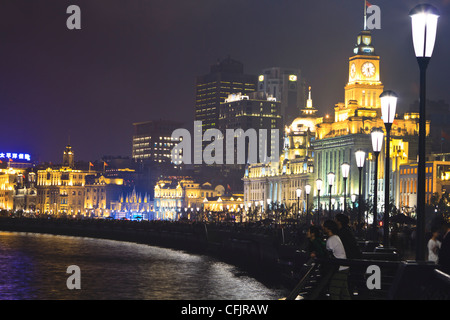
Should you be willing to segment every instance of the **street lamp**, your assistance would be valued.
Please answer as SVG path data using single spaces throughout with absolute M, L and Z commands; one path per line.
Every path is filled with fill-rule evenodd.
M 335 174 L 333 172 L 329 172 L 327 176 L 328 180 L 329 190 L 329 198 L 330 196 L 329 203 L 329 218 L 331 218 L 331 211 L 332 187 L 334 183 L 335 178 Z
M 382 117 L 383 121 L 385 125 L 386 133 L 386 144 L 385 149 L 386 153 L 385 162 L 385 208 L 383 224 L 384 232 L 383 240 L 383 244 L 385 248 L 389 247 L 389 227 L 390 199 L 389 200 L 390 189 L 390 131 L 395 118 L 397 102 L 398 98 L 397 94 L 392 91 L 388 90 L 383 92 L 380 96 Z
M 311 189 L 311 185 L 307 184 L 308 185 L 305 185 L 306 202 L 306 210 L 307 222 L 309 219 L 309 196 Z
M 412 25 L 412 32 L 413 44 L 420 71 L 420 99 L 419 108 L 420 112 L 419 123 L 419 149 L 418 154 L 419 158 L 418 165 L 417 210 L 417 235 L 416 260 L 425 261 L 425 170 L 426 118 L 426 70 L 432 55 L 434 48 L 436 37 L 439 14 L 438 10 L 434 7 L 428 4 L 420 4 L 411 10 L 410 14 Z
M 320 194 L 322 187 L 322 181 L 321 179 L 317 179 L 316 182 L 316 186 L 318 193 L 318 203 L 317 207 L 318 213 L 318 225 L 320 222 Z
M 341 164 L 341 167 L 344 184 L 344 214 L 347 210 L 346 201 L 346 184 L 349 173 L 350 168 L 350 164 L 346 162 L 345 162 Z
M 299 208 L 300 199 L 302 191 L 300 188 L 298 188 L 296 189 L 297 201 L 297 211 L 299 215 L 300 212 L 300 206 Z
M 357 195 L 356 194 L 352 194 L 351 197 L 351 201 L 353 205 L 353 213 L 354 215 L 355 204 Z
M 375 156 L 375 162 L 374 185 L 374 191 L 373 216 L 374 236 L 376 240 L 376 231 L 378 226 L 377 223 L 377 200 L 378 178 L 378 157 L 380 153 L 383 144 L 384 134 L 382 130 L 378 128 L 372 129 L 371 135 L 373 151 Z
M 364 151 L 360 149 L 355 152 L 356 163 L 359 171 L 359 189 L 358 210 L 358 227 L 360 226 L 362 213 L 362 170 L 364 166 L 366 155 L 365 151 Z

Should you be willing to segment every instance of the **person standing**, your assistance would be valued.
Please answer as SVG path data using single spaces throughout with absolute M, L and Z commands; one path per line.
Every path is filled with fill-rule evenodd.
M 344 247 L 347 259 L 361 259 L 362 255 L 360 249 L 352 231 L 349 225 L 349 218 L 345 215 L 340 213 L 335 216 L 335 221 L 338 227 L 338 232 L 337 234 L 341 240 Z
M 348 288 L 348 278 L 349 266 L 339 266 L 338 270 L 334 271 L 334 273 L 331 278 L 329 286 L 329 290 L 330 296 L 332 300 L 351 300 L 350 294 Z M 323 225 L 323 229 L 325 233 L 328 237 L 326 243 L 326 247 L 331 253 L 332 257 L 339 259 L 346 259 L 346 253 L 343 245 L 341 240 L 337 234 L 338 232 L 338 227 L 335 221 L 331 220 L 326 220 Z
M 433 230 L 432 235 L 432 236 L 429 240 L 427 245 L 428 251 L 428 260 L 433 262 L 437 264 L 438 263 L 439 251 L 441 246 L 441 242 L 438 239 L 439 234 L 438 230 Z

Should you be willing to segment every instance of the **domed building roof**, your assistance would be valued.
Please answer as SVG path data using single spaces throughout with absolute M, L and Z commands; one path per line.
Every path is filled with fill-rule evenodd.
M 316 124 L 316 119 L 314 118 L 307 118 L 299 117 L 294 120 L 289 128 L 291 132 L 302 131 L 307 131 L 308 129 L 312 132 L 315 132 Z
M 306 131 L 309 129 L 312 133 L 316 131 L 316 120 L 317 118 L 316 114 L 318 110 L 313 108 L 312 104 L 311 91 L 311 87 L 309 87 L 309 96 L 307 102 L 306 108 L 301 109 L 301 116 L 296 118 L 289 127 L 289 131 L 293 132 Z

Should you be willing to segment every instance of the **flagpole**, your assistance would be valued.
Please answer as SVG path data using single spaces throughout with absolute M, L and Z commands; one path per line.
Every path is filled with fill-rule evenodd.
M 364 0 L 364 30 L 367 30 L 367 0 Z

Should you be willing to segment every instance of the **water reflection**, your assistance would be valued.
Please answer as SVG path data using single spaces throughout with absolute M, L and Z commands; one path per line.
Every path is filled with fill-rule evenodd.
M 23 233 L 0 232 L 0 299 L 128 299 L 169 300 L 260 300 L 277 299 L 286 294 L 280 289 L 268 288 L 254 279 L 242 274 L 241 270 L 210 257 L 190 254 L 174 250 L 160 248 L 139 244 L 97 239 Z M 69 276 L 66 272 L 68 265 L 78 265 L 81 270 L 81 290 L 68 290 L 65 282 Z

